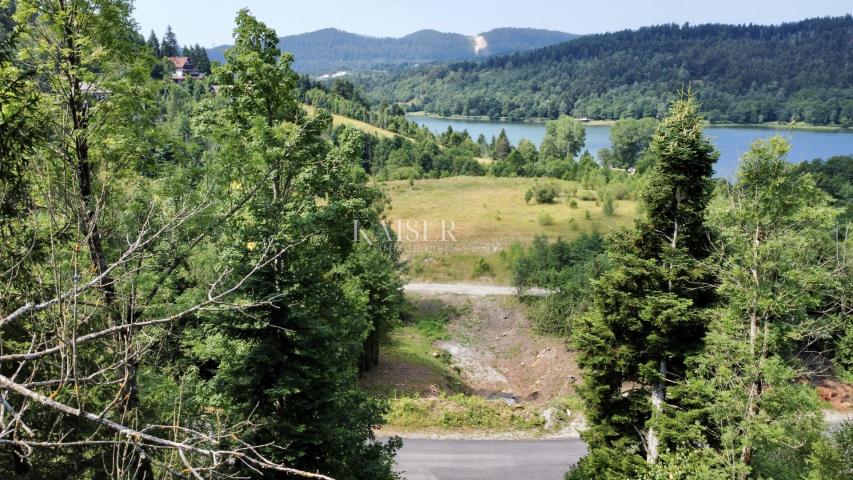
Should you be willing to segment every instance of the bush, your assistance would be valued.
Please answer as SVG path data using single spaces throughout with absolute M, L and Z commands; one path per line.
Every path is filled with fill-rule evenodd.
M 620 184 L 613 184 L 610 189 L 610 193 L 615 200 L 626 200 L 630 198 L 630 192 L 628 188 L 623 184 L 619 183 Z
M 584 216 L 586 220 L 591 220 L 591 215 L 589 210 L 586 210 Z
M 583 201 L 595 201 L 597 200 L 597 196 L 595 191 L 589 190 L 583 190 L 585 191 L 581 191 L 578 195 L 578 198 Z
M 486 276 L 492 276 L 494 273 L 492 266 L 483 258 L 479 258 L 476 264 L 473 268 L 471 274 L 474 278 Z
M 614 215 L 615 211 L 615 207 L 613 197 L 609 194 L 604 195 L 602 210 L 605 216 L 609 217 Z
M 537 220 L 540 225 L 545 226 L 550 226 L 554 224 L 554 220 L 551 215 L 546 212 L 540 212 L 537 217 Z
M 574 208 L 573 209 L 578 207 L 577 201 L 574 198 L 570 200 L 569 204 L 570 208 Z
M 533 197 L 534 196 L 534 192 L 532 188 L 530 189 L 528 189 L 525 193 L 525 203 L 528 204 Z
M 542 204 L 548 203 L 552 203 L 558 195 L 558 189 L 553 185 L 538 185 L 535 190 L 535 196 L 537 203 Z
M 849 378 L 853 376 L 853 324 L 848 324 L 846 330 L 836 344 L 835 361 L 836 369 L 841 376 Z

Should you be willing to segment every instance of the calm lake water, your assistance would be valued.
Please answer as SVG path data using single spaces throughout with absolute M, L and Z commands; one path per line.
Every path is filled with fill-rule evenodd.
M 817 131 L 743 127 L 707 127 L 705 132 L 713 141 L 720 152 L 720 158 L 715 167 L 716 175 L 731 178 L 735 173 L 739 159 L 756 139 L 765 138 L 779 133 L 791 142 L 792 148 L 788 159 L 792 162 L 798 162 L 837 155 L 853 155 L 853 131 Z M 493 135 L 497 136 L 503 127 L 507 134 L 513 145 L 525 137 L 539 146 L 546 130 L 543 123 L 520 123 L 460 120 L 430 117 L 410 116 L 409 119 L 429 128 L 436 133 L 444 132 L 450 125 L 455 130 L 467 130 L 474 140 L 482 133 L 490 140 Z M 610 126 L 602 125 L 586 125 L 586 148 L 595 155 L 598 150 L 610 146 Z

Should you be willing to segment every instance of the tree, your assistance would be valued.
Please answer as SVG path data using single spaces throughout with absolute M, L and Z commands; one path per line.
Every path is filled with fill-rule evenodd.
M 197 69 L 201 72 L 207 74 L 211 74 L 211 65 L 209 57 L 206 50 L 196 43 L 193 48 L 194 54 L 193 62 L 195 63 Z
M 538 160 L 538 152 L 536 148 L 534 143 L 527 139 L 520 139 L 517 149 L 524 160 L 525 164 L 535 164 Z
M 160 42 L 155 33 L 152 29 L 146 43 L 150 49 L 155 58 L 159 60 L 162 56 L 161 51 Z
M 501 160 L 505 159 L 509 155 L 512 150 L 512 147 L 504 128 L 500 132 L 494 143 L 493 152 L 493 158 L 496 160 Z
M 607 252 L 613 267 L 595 283 L 592 312 L 581 322 L 575 341 L 579 349 L 579 363 L 584 370 L 585 379 L 581 392 L 586 402 L 590 428 L 583 435 L 591 449 L 574 474 L 580 478 L 616 478 L 636 476 L 646 462 L 654 463 L 662 449 L 689 433 L 689 422 L 683 418 L 677 404 L 667 401 L 667 389 L 685 380 L 685 359 L 700 347 L 713 292 L 706 287 L 708 281 L 697 264 L 708 255 L 707 230 L 704 223 L 705 209 L 711 195 L 711 174 L 716 155 L 709 140 L 703 136 L 696 101 L 686 98 L 675 102 L 655 135 L 650 149 L 657 161 L 642 195 L 645 216 L 637 220 L 634 229 L 614 234 Z M 634 386 L 624 390 L 626 383 Z
M 66 1 L 47 4 L 37 0 L 18 0 L 12 16 L 25 64 L 16 64 L 8 54 L 5 34 L 0 52 L 0 93 L 2 99 L 0 191 L 3 195 L 2 252 L 0 256 L 0 386 L 3 407 L 0 411 L 0 460 L 4 475 L 16 478 L 151 478 L 180 470 L 199 477 L 198 470 L 213 473 L 241 465 L 249 469 L 324 478 L 261 458 L 243 438 L 246 422 L 229 423 L 200 414 L 186 422 L 183 398 L 164 409 L 148 409 L 157 400 L 144 394 L 161 386 L 142 381 L 143 373 L 157 370 L 159 348 L 172 327 L 199 314 L 253 308 L 252 302 L 229 303 L 256 273 L 284 253 L 265 250 L 246 265 L 243 275 L 215 266 L 192 281 L 177 281 L 174 269 L 162 268 L 175 258 L 174 239 L 202 238 L 228 219 L 203 192 L 193 188 L 216 177 L 212 175 L 187 188 L 186 176 L 173 183 L 171 175 L 147 171 L 151 142 L 156 140 L 154 86 L 148 83 L 150 57 L 134 33 L 130 1 Z M 182 178 L 180 167 L 168 172 Z M 194 165 L 195 176 L 204 170 Z
M 0 51 L 0 196 L 0 464 L 4 476 L 19 479 L 208 477 L 329 477 L 295 468 L 297 463 L 344 478 L 389 478 L 396 440 L 382 445 L 372 440 L 372 427 L 379 422 L 385 405 L 369 398 L 354 385 L 358 370 L 377 356 L 371 339 L 399 315 L 400 289 L 396 251 L 352 241 L 354 218 L 376 240 L 382 193 L 366 185 L 367 175 L 355 164 L 362 150 L 361 133 L 347 129 L 332 143 L 324 138 L 332 119 L 326 114 L 308 116 L 296 104 L 288 59 L 260 47 L 275 34 L 243 12 L 238 21 L 239 40 L 233 68 L 223 67 L 222 94 L 150 81 L 150 53 L 134 34 L 129 1 L 63 1 L 46 8 L 41 0 L 17 0 L 13 17 L 20 43 L 8 48 L 4 30 Z
M 171 57 L 179 55 L 179 45 L 175 34 L 171 26 L 167 26 L 167 30 L 163 37 L 161 45 L 160 50 L 161 55 L 165 57 Z
M 559 119 L 546 122 L 546 132 L 540 148 L 540 152 L 543 157 L 552 159 L 561 160 L 573 158 L 577 156 L 581 151 L 585 143 L 586 134 L 584 126 L 580 121 L 568 116 L 561 116 Z
M 611 153 L 611 166 L 625 168 L 635 167 L 638 161 L 646 151 L 652 139 L 659 122 L 652 118 L 637 119 L 622 119 L 616 121 L 610 131 L 610 135 L 612 148 Z
M 793 355 L 798 351 L 807 350 L 843 328 L 850 313 L 844 285 L 849 281 L 846 263 L 834 238 L 836 210 L 830 207 L 830 198 L 818 189 L 811 177 L 795 175 L 796 168 L 785 160 L 790 144 L 779 136 L 755 142 L 740 164 L 735 186 L 723 188 L 711 206 L 709 222 L 716 232 L 714 254 L 708 263 L 718 283 L 717 290 L 722 303 L 710 326 L 704 351 L 694 360 L 695 370 L 680 396 L 692 398 L 693 406 L 706 421 L 707 431 L 682 448 L 692 449 L 711 444 L 717 457 L 727 459 L 726 477 L 737 480 L 752 476 L 784 478 L 788 472 L 802 472 L 809 468 L 806 463 L 812 447 L 821 439 L 824 428 L 814 390 L 794 380 L 814 374 Z
M 843 225 L 853 220 L 853 156 L 834 156 L 824 160 L 818 159 L 808 162 L 804 162 L 797 165 L 796 169 L 798 173 L 811 173 L 818 187 L 830 194 L 835 200 L 835 206 L 841 208 L 839 222 Z
M 295 100 L 296 77 L 291 68 L 292 57 L 279 51 L 277 34 L 244 9 L 236 15 L 235 46 L 225 52 L 225 64 L 214 68 L 213 77 L 224 94 L 207 102 L 194 123 L 218 144 L 224 185 L 235 182 L 257 185 L 258 196 L 246 204 L 244 224 L 222 243 L 213 247 L 216 252 L 234 252 L 229 264 L 239 271 L 256 250 L 294 245 L 278 262 L 267 264 L 247 300 L 265 303 L 242 315 L 205 319 L 185 335 L 189 341 L 183 353 L 192 364 L 213 366 L 197 387 L 197 395 L 231 417 L 242 418 L 253 415 L 256 426 L 250 441 L 270 445 L 260 449 L 265 458 L 292 466 L 321 471 L 336 478 L 391 478 L 392 456 L 398 442 L 377 443 L 371 430 L 381 422 L 386 405 L 357 388 L 357 371 L 376 364 L 378 334 L 399 315 L 401 294 L 395 251 L 386 244 L 371 246 L 353 243 L 353 220 L 379 244 L 381 193 L 366 184 L 367 177 L 358 165 L 363 149 L 363 136 L 355 129 L 343 129 L 332 146 L 321 137 L 332 123 L 329 114 L 307 115 Z M 268 239 L 269 245 L 260 245 L 257 239 Z

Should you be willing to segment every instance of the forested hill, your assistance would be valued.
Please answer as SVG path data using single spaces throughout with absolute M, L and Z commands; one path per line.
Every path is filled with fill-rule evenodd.
M 279 46 L 281 50 L 293 53 L 295 57 L 295 70 L 304 73 L 327 73 L 343 70 L 347 71 L 397 65 L 472 60 L 486 56 L 529 50 L 559 43 L 574 38 L 572 34 L 547 30 L 514 28 L 500 28 L 472 37 L 456 33 L 445 33 L 432 30 L 422 30 L 400 38 L 363 36 L 335 29 L 325 29 L 303 34 L 281 37 Z M 230 46 L 219 46 L 208 51 L 212 60 L 223 61 L 223 52 Z
M 739 26 L 712 24 L 693 26 L 666 25 L 588 36 L 529 52 L 443 66 L 430 66 L 389 78 L 368 78 L 365 83 L 376 100 L 409 102 L 412 108 L 445 115 L 480 115 L 518 119 L 534 117 L 556 118 L 561 113 L 603 119 L 630 117 L 663 117 L 667 103 L 679 88 L 689 85 L 697 92 L 707 118 L 714 121 L 752 122 L 800 120 L 817 124 L 853 124 L 853 18 L 849 15 L 843 17 L 812 19 L 775 26 Z

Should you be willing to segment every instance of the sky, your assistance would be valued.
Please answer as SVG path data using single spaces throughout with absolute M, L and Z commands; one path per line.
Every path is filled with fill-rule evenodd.
M 845 0 L 538 0 L 191 0 L 136 0 L 134 15 L 145 37 L 153 29 L 160 38 L 168 25 L 172 26 L 181 44 L 200 44 L 207 47 L 230 43 L 235 13 L 246 6 L 258 18 L 276 30 L 279 36 L 302 33 L 329 27 L 366 35 L 399 37 L 421 29 L 429 29 L 473 35 L 498 27 L 526 27 L 543 28 L 579 34 L 598 33 L 664 23 L 744 23 L 773 24 L 826 15 L 842 15 L 853 12 L 853 2 Z

